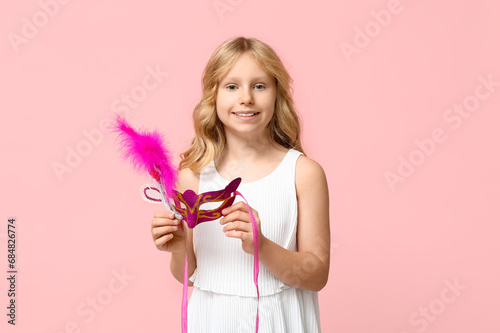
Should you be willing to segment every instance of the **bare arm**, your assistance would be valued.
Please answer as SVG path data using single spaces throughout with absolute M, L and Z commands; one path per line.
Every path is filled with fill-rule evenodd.
M 298 252 L 288 250 L 264 237 L 261 238 L 259 246 L 259 260 L 272 274 L 285 283 L 296 288 L 319 291 L 326 285 L 329 273 L 330 253 L 329 199 L 326 176 L 320 164 L 302 155 L 297 161 L 296 172 L 296 188 L 298 204 L 297 238 Z

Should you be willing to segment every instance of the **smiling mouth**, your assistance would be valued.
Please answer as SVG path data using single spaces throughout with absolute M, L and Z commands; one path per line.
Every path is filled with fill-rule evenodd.
M 231 112 L 237 116 L 242 117 L 250 117 L 260 114 L 260 112 Z

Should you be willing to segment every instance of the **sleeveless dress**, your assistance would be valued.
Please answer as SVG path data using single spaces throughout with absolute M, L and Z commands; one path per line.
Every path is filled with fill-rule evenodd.
M 193 289 L 188 305 L 188 333 L 204 332 L 215 333 L 255 333 L 257 301 L 256 287 L 253 281 L 254 256 L 243 252 L 240 239 L 226 237 L 222 231 L 223 226 L 217 220 L 198 225 L 193 230 L 193 244 L 198 266 L 190 278 L 193 283 Z M 261 222 L 261 231 L 264 236 L 288 250 L 297 251 L 296 237 L 297 223 L 297 203 L 295 185 L 295 167 L 298 158 L 302 153 L 291 148 L 278 167 L 270 174 L 256 181 L 239 185 L 238 191 L 244 195 L 251 207 L 258 211 Z M 258 281 L 260 294 L 259 309 L 259 333 L 316 333 L 321 331 L 320 324 L 318 296 L 317 292 L 291 287 L 279 280 L 264 266 L 260 264 Z M 228 185 L 230 181 L 219 175 L 213 161 L 200 173 L 199 193 L 221 189 Z M 220 203 L 203 204 L 202 209 L 215 209 Z M 237 195 L 235 203 L 244 200 Z

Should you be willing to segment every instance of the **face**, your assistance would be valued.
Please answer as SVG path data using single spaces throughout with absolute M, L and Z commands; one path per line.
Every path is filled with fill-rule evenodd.
M 216 103 L 217 115 L 224 125 L 225 130 L 227 135 L 231 132 L 242 134 L 264 135 L 266 132 L 266 128 L 273 116 L 276 98 L 276 86 L 275 79 L 264 71 L 249 53 L 244 52 L 227 74 L 220 80 L 216 98 Z

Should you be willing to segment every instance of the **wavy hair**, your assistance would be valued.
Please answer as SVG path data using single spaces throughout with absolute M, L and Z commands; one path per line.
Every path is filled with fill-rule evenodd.
M 195 136 L 192 140 L 189 148 L 180 155 L 181 159 L 179 170 L 189 167 L 194 173 L 198 173 L 213 160 L 220 157 L 225 147 L 226 139 L 223 124 L 217 116 L 215 103 L 220 80 L 226 75 L 243 52 L 248 52 L 263 69 L 266 73 L 275 78 L 277 87 L 276 94 L 275 110 L 272 118 L 268 126 L 268 132 L 269 138 L 286 148 L 292 148 L 305 154 L 300 140 L 301 124 L 292 98 L 293 90 L 291 85 L 293 81 L 276 52 L 267 44 L 255 38 L 236 37 L 226 41 L 215 50 L 204 69 L 202 77 L 202 95 L 193 112 L 193 120 L 195 132 Z

